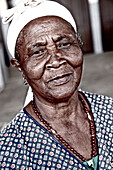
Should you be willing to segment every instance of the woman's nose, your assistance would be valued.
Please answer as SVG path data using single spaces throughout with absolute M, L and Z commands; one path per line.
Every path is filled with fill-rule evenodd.
M 46 63 L 46 68 L 49 68 L 47 69 L 52 68 L 57 68 L 61 66 L 61 65 L 66 63 L 66 62 L 65 58 L 64 60 L 60 53 L 56 53 L 55 55 L 51 55 L 49 60 L 47 64 Z

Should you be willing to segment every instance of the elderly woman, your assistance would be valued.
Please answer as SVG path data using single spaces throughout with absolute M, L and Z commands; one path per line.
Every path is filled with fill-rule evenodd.
M 76 25 L 71 15 L 67 9 L 56 2 L 50 1 L 45 1 L 41 2 L 37 1 L 29 1 L 18 5 L 11 12 L 15 12 L 14 17 L 9 29 L 8 36 L 8 47 L 11 55 L 16 57 L 11 60 L 12 64 L 19 70 L 32 88 L 33 95 L 33 99 L 1 132 L 0 153 L 0 169 L 43 169 L 51 170 L 62 169 L 68 170 L 71 169 L 80 169 L 84 170 L 89 169 L 93 170 L 102 169 L 113 169 L 113 144 L 112 140 L 113 130 L 113 100 L 110 98 L 77 90 L 81 79 L 82 67 L 83 60 L 81 48 L 80 48 Z M 9 20 L 11 15 L 5 19 Z

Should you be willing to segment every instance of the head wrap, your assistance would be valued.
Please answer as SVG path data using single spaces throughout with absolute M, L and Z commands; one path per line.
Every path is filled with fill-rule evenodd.
M 11 55 L 13 58 L 15 55 L 15 47 L 17 38 L 20 32 L 24 27 L 24 26 L 32 20 L 43 16 L 58 16 L 69 22 L 73 27 L 76 32 L 77 32 L 76 24 L 71 14 L 67 8 L 56 2 L 47 0 L 20 0 L 15 7 L 12 8 L 3 13 L 3 17 L 2 19 L 3 23 L 7 23 L 12 20 L 8 30 L 7 41 L 8 48 Z

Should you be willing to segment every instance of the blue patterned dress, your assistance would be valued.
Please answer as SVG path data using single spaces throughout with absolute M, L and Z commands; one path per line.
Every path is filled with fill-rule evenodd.
M 37 169 L 44 170 L 55 170 L 59 169 L 64 170 L 88 170 L 88 167 L 80 161 L 72 154 L 53 136 L 45 129 L 35 120 L 23 109 L 0 133 L 0 170 L 7 170 L 11 169 L 20 170 L 39 170 Z M 85 98 L 89 101 L 94 118 L 96 128 L 96 132 L 98 144 L 99 159 L 98 164 L 98 170 L 113 170 L 113 99 L 105 96 L 94 94 L 86 92 L 82 92 Z

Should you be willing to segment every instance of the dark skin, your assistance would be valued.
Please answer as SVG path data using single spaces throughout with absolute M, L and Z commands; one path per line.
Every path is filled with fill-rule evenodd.
M 89 127 L 89 123 L 84 112 L 82 105 L 78 98 L 78 86 L 80 82 L 82 70 L 82 65 L 83 61 L 82 52 L 77 41 L 74 30 L 69 23 L 62 19 L 58 17 L 51 16 L 47 16 L 36 19 L 27 24 L 21 32 L 18 38 L 16 46 L 16 50 L 19 57 L 19 61 L 16 59 L 12 59 L 13 65 L 19 69 L 27 80 L 32 88 L 33 92 L 36 102 L 36 104 L 44 118 L 71 146 L 87 159 L 91 159 L 91 139 Z M 32 108 L 31 103 L 29 103 L 26 107 L 27 112 L 43 126 L 44 126 L 38 119 Z

